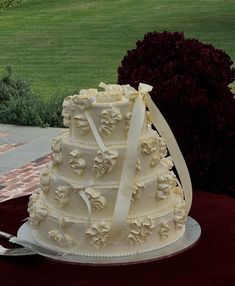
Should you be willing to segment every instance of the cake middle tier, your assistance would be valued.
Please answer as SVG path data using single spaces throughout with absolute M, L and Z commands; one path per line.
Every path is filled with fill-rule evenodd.
M 92 180 L 94 184 L 100 184 L 100 182 L 106 183 L 119 182 L 122 174 L 123 164 L 125 159 L 126 145 L 118 143 L 114 144 L 111 146 L 107 146 L 105 151 L 101 151 L 97 145 L 85 145 L 71 139 L 69 133 L 65 132 L 65 133 L 54 139 L 52 147 L 53 152 L 52 156 L 53 168 L 54 172 L 70 180 L 80 182 L 84 181 L 85 182 Z M 162 160 L 167 154 L 167 149 L 164 140 L 160 137 L 156 131 L 149 130 L 148 135 L 139 141 L 138 153 L 136 161 L 136 177 L 144 177 L 153 172 L 155 169 L 162 168 Z M 170 169 L 173 166 L 169 166 Z

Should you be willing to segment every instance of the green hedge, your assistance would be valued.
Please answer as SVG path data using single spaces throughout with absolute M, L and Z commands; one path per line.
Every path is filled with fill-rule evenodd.
M 58 92 L 48 99 L 44 99 L 34 93 L 27 82 L 22 80 L 16 80 L 12 78 L 11 68 L 7 67 L 7 74 L 3 76 L 0 82 L 0 122 L 3 123 L 25 125 L 47 127 L 45 126 L 62 127 L 62 115 L 61 117 L 63 98 L 66 96 Z

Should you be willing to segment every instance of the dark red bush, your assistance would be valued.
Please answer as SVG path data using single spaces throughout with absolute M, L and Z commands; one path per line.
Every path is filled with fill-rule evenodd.
M 232 60 L 224 51 L 216 49 L 211 45 L 202 43 L 195 39 L 185 39 L 183 33 L 175 32 L 164 32 L 160 33 L 155 32 L 146 34 L 143 40 L 136 43 L 137 47 L 127 52 L 118 70 L 118 84 L 130 84 L 137 89 L 139 82 L 148 83 L 154 87 L 151 93 L 152 98 L 163 114 L 173 131 L 188 165 L 194 187 L 208 191 L 226 193 L 235 196 L 234 170 L 235 156 L 234 150 L 235 142 L 235 101 L 228 85 L 235 80 L 235 71 L 232 67 Z

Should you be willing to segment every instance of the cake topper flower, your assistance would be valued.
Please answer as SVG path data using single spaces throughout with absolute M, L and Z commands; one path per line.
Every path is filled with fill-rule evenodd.
M 83 112 L 91 106 L 96 99 L 96 96 L 98 92 L 97 89 L 90 89 L 86 90 L 81 90 L 79 95 L 74 95 L 72 98 L 73 103 L 78 106 L 81 110 Z

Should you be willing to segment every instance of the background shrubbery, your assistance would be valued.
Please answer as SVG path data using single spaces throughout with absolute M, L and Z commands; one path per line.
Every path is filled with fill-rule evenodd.
M 45 126 L 62 127 L 62 119 L 61 115 L 62 109 L 62 103 L 65 96 L 58 92 L 47 99 L 42 98 L 34 93 L 27 82 L 22 80 L 16 80 L 12 78 L 11 70 L 8 66 L 7 70 L 7 74 L 3 76 L 0 82 L 0 122 L 3 123 L 15 124 L 47 127 Z

